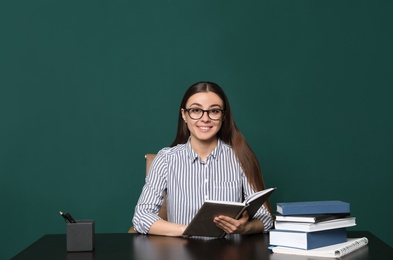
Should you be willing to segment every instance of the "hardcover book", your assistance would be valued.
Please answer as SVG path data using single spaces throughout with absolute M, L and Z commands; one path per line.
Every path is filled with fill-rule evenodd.
M 270 230 L 269 236 L 270 240 L 270 245 L 281 246 L 303 249 L 307 250 L 326 246 L 341 243 L 347 241 L 346 230 L 344 227 L 339 229 L 327 230 L 323 231 L 313 232 L 299 232 L 295 231 L 275 230 L 276 229 Z
M 323 221 L 316 223 L 291 222 L 279 221 L 275 221 L 275 229 L 286 230 L 306 232 L 312 232 L 332 229 L 343 228 L 347 227 L 356 226 L 356 218 L 354 217 L 345 217 L 347 218 L 342 218 L 325 221 Z
M 282 215 L 286 216 L 287 215 L 295 215 L 316 214 L 331 214 L 346 213 L 350 213 L 350 204 L 346 202 L 340 201 L 306 201 L 304 202 L 285 202 L 277 203 L 277 212 Z
M 223 237 L 227 234 L 223 230 L 216 226 L 213 220 L 217 216 L 223 215 L 231 217 L 238 220 L 246 209 L 251 219 L 258 210 L 273 192 L 276 188 L 270 188 L 255 193 L 249 196 L 243 203 L 237 202 L 218 201 L 210 200 L 206 200 L 195 216 L 186 229 L 183 233 L 184 236 L 194 236 L 217 237 Z
M 319 214 L 299 215 L 289 215 L 285 216 L 278 214 L 276 214 L 275 219 L 277 221 L 298 222 L 313 223 L 318 223 L 318 222 L 330 220 L 342 218 L 349 216 L 350 216 L 350 213 L 344 213 L 340 214 Z

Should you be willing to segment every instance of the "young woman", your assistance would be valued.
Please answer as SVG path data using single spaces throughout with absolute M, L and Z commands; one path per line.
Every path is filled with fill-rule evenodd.
M 256 157 L 234 122 L 228 100 L 224 92 L 217 84 L 210 82 L 198 82 L 190 87 L 186 92 L 180 106 L 177 134 L 172 145 L 159 151 L 152 164 L 140 197 L 136 206 L 133 221 L 134 229 L 140 233 L 171 236 L 181 236 L 187 226 L 202 205 L 205 199 L 241 202 L 251 194 L 265 188 L 263 182 L 260 168 Z M 246 212 L 238 220 L 225 216 L 219 216 L 214 219 L 215 224 L 229 234 L 248 234 L 262 232 L 271 228 L 273 221 L 268 209 L 263 205 L 251 220 Z M 164 193 L 166 194 L 168 221 L 162 219 L 157 215 L 162 205 Z

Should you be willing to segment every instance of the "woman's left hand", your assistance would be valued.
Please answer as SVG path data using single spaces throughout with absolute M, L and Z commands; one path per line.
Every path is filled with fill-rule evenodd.
M 249 233 L 250 230 L 249 225 L 249 216 L 247 212 L 248 211 L 244 211 L 240 219 L 237 220 L 230 217 L 220 215 L 220 216 L 214 218 L 214 221 L 217 226 L 223 230 L 228 234 L 244 234 Z

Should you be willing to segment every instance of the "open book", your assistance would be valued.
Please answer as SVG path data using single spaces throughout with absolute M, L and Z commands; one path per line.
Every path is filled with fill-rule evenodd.
M 216 201 L 210 200 L 206 200 L 195 216 L 186 229 L 183 233 L 183 235 L 188 236 L 195 236 L 218 237 L 223 237 L 227 234 L 223 230 L 216 226 L 213 220 L 216 216 L 222 215 L 234 218 L 238 220 L 246 209 L 251 219 L 259 209 L 268 198 L 275 188 L 270 188 L 255 193 L 251 195 L 242 203 L 238 202 Z
M 361 238 L 348 238 L 347 242 L 337 244 L 318 248 L 309 250 L 298 249 L 294 248 L 286 247 L 281 246 L 271 247 L 272 253 L 278 253 L 296 255 L 312 256 L 317 257 L 322 257 L 339 258 L 367 245 L 369 240 L 365 237 Z

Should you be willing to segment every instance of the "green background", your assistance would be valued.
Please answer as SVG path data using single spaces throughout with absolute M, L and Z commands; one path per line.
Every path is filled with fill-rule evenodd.
M 65 233 L 65 224 L 58 211 L 71 212 L 76 219 L 92 218 L 96 220 L 96 232 L 126 232 L 130 226 L 134 208 L 144 181 L 145 168 L 144 153 L 155 153 L 172 142 L 176 130 L 178 107 L 185 89 L 196 81 L 207 80 L 219 83 L 227 93 L 234 111 L 236 122 L 258 157 L 267 186 L 279 188 L 270 200 L 273 206 L 280 201 L 321 200 L 343 200 L 351 203 L 352 215 L 357 217 L 357 230 L 368 230 L 392 246 L 392 227 L 388 221 L 393 214 L 391 201 L 393 197 L 393 72 L 392 1 L 295 1 L 291 0 L 219 1 L 92 1 L 0 1 L 0 154 L 1 242 L 0 259 L 10 258 L 46 233 Z

